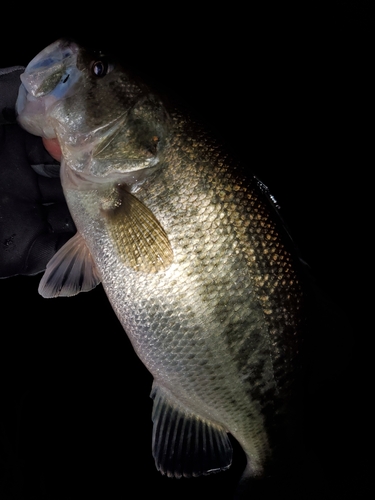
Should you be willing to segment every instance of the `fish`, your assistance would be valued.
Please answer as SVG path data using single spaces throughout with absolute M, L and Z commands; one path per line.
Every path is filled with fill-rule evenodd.
M 176 478 L 206 475 L 227 470 L 233 462 L 233 439 L 240 445 L 247 460 L 234 498 L 244 498 L 254 480 L 268 476 L 286 441 L 285 434 L 298 393 L 306 300 L 301 259 L 276 202 L 269 190 L 243 163 L 228 153 L 224 145 L 184 109 L 175 106 L 126 69 L 122 61 L 70 39 L 61 38 L 45 48 L 30 61 L 22 75 L 16 106 L 18 123 L 30 133 L 58 141 L 62 152 L 60 176 L 66 201 L 77 229 L 76 234 L 50 259 L 37 290 L 45 298 L 71 296 L 91 290 L 101 283 L 109 301 L 136 353 L 152 376 L 152 452 L 156 467 L 162 474 Z

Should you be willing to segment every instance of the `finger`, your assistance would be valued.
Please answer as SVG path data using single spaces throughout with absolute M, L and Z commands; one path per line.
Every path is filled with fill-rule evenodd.
M 57 139 L 47 139 L 43 138 L 43 142 L 44 146 L 49 153 L 55 160 L 60 161 L 62 156 L 61 149 Z

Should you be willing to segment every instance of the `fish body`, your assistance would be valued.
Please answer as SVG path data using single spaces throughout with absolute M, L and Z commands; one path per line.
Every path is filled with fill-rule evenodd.
M 227 469 L 233 460 L 229 433 L 240 443 L 247 457 L 243 480 L 264 474 L 277 446 L 277 438 L 286 415 L 298 367 L 303 313 L 303 291 L 298 269 L 299 259 L 267 188 L 230 158 L 210 136 L 185 114 L 167 105 L 144 85 L 131 77 L 121 66 L 70 41 L 59 40 L 34 57 L 24 72 L 17 105 L 19 123 L 31 133 L 58 140 L 62 150 L 61 179 L 66 199 L 78 232 L 51 260 L 41 281 L 39 291 L 45 297 L 66 296 L 89 290 L 101 282 L 111 304 L 138 356 L 153 376 L 153 453 L 157 469 L 170 476 L 196 476 Z

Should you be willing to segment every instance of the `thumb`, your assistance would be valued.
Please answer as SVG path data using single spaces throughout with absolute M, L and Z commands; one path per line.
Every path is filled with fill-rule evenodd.
M 50 139 L 42 138 L 44 146 L 50 155 L 56 160 L 60 162 L 61 160 L 62 155 L 61 150 L 59 143 L 57 139 Z

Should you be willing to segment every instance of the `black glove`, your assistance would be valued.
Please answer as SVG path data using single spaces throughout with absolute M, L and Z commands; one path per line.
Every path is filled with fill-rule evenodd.
M 18 126 L 14 108 L 20 83 L 20 76 L 24 68 L 20 67 L 0 69 L 0 279 L 20 274 L 33 275 L 44 270 L 47 263 L 56 252 L 75 232 L 75 227 L 64 198 L 59 177 L 59 163 L 54 160 L 44 148 L 41 138 L 31 135 Z

